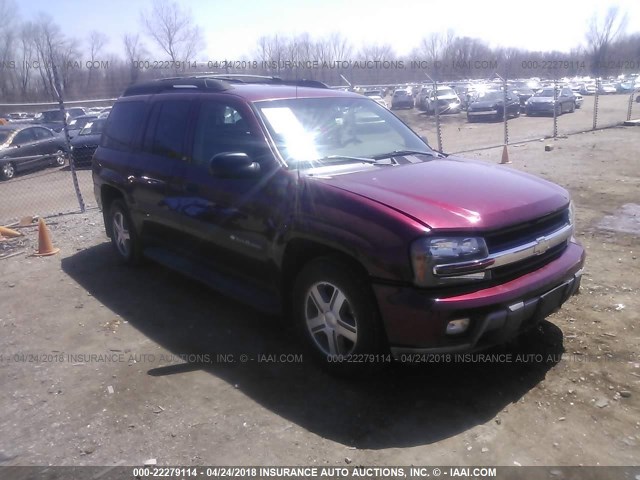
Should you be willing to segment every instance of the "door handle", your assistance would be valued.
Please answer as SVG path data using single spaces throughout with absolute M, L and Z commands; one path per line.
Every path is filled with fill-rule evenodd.
M 129 175 L 127 178 L 128 183 L 133 184 L 140 184 L 152 186 L 162 186 L 167 185 L 165 181 L 144 175 L 136 174 L 134 175 Z

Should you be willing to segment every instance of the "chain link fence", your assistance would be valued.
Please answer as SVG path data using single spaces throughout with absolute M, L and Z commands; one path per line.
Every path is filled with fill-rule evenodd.
M 579 103 L 568 102 L 561 97 L 562 83 L 556 79 L 547 87 L 553 89 L 553 104 L 563 103 L 562 109 L 552 108 L 546 114 L 527 115 L 525 105 L 521 104 L 519 114 L 507 115 L 505 109 L 501 109 L 493 118 L 481 121 L 470 122 L 465 111 L 458 114 L 431 114 L 419 113 L 414 115 L 399 113 L 402 119 L 428 139 L 433 148 L 449 153 L 462 153 L 475 150 L 499 147 L 504 145 L 511 146 L 533 141 L 550 141 L 570 135 L 620 125 L 638 115 L 640 104 L 640 88 L 630 92 L 602 93 L 602 86 L 599 81 L 593 94 L 581 94 Z M 504 94 L 503 102 L 507 102 L 507 91 L 505 87 L 510 80 L 501 78 L 502 90 Z M 434 89 L 447 83 L 433 83 Z

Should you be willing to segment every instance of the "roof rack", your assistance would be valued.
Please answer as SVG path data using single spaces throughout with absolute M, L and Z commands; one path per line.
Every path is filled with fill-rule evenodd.
M 170 77 L 132 85 L 128 87 L 122 95 L 127 96 L 151 94 L 171 91 L 176 92 L 181 92 L 197 90 L 220 91 L 224 91 L 232 88 L 232 84 L 263 84 L 297 86 L 304 87 L 329 89 L 329 86 L 319 81 L 303 79 L 295 80 L 284 80 L 278 77 L 268 76 L 237 74 L 204 74 L 200 75 L 183 77 Z
M 166 78 L 132 85 L 128 87 L 123 94 L 123 96 L 150 94 L 171 91 L 179 92 L 198 90 L 223 91 L 231 88 L 229 82 L 203 77 L 176 77 L 172 78 Z

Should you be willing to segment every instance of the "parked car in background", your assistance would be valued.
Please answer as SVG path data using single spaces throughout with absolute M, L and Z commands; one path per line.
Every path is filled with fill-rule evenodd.
M 88 123 L 92 122 L 93 120 L 97 119 L 97 115 L 82 115 L 77 117 L 69 119 L 68 122 L 68 130 L 70 138 L 74 138 L 84 127 Z
M 522 108 L 524 108 L 527 100 L 533 96 L 535 92 L 530 88 L 529 88 L 525 82 L 519 82 L 508 86 L 513 93 L 518 96 L 519 101 Z
M 534 327 L 578 291 L 586 253 L 574 236 L 574 208 L 567 190 L 542 179 L 508 168 L 438 153 L 387 109 L 359 95 L 330 89 L 318 82 L 232 81 L 198 77 L 161 80 L 130 86 L 116 102 L 92 161 L 94 190 L 115 255 L 123 263 L 134 265 L 145 257 L 180 272 L 241 301 L 291 322 L 311 355 L 330 369 L 352 374 L 362 356 L 402 360 L 416 354 L 473 352 L 503 343 Z M 118 274 L 129 275 L 127 269 L 115 270 Z
M 472 122 L 485 119 L 490 120 L 500 120 L 504 118 L 505 100 L 505 96 L 503 91 L 495 90 L 491 90 L 480 93 L 472 99 L 467 109 L 467 121 Z M 518 117 L 521 113 L 519 98 L 513 93 L 507 92 L 507 102 L 506 106 L 507 118 Z
M 41 168 L 53 165 L 64 166 L 66 159 L 66 153 L 65 140 L 50 129 L 41 126 L 8 124 L 0 127 L 0 179 L 5 180 L 11 179 L 19 172 Z
M 577 109 L 581 108 L 584 99 L 582 95 L 578 92 L 573 91 L 575 92 L 573 92 L 575 103 L 575 108 Z
M 611 83 L 601 83 L 598 91 L 600 95 L 601 94 L 614 94 L 618 92 L 618 91 L 615 85 Z
M 63 117 L 62 112 L 58 109 L 53 109 L 42 112 L 36 116 L 34 122 L 42 126 L 50 129 L 58 133 L 62 131 L 63 127 Z M 72 119 L 86 114 L 83 108 L 77 107 L 73 107 L 65 110 L 67 118 L 67 123 Z
M 438 109 L 438 113 L 458 113 L 462 110 L 461 102 L 458 96 L 452 88 L 448 86 L 437 86 L 437 92 L 432 88 L 428 90 L 421 100 L 419 107 L 426 112 L 432 114 Z
M 91 161 L 94 153 L 100 142 L 101 136 L 105 125 L 108 119 L 96 119 L 87 123 L 71 141 L 71 157 L 75 167 L 87 167 L 91 166 Z
M 555 110 L 556 116 L 566 112 L 571 113 L 575 111 L 576 105 L 575 98 L 572 91 L 569 87 L 563 87 L 558 89 L 557 93 L 554 92 L 554 87 L 550 88 L 545 88 L 537 93 L 526 102 L 526 114 L 529 116 L 540 114 L 549 114 L 553 115 Z
M 108 118 L 110 112 L 112 107 L 107 107 L 102 110 L 102 111 L 98 116 L 98 118 Z
M 586 83 L 581 86 L 581 87 L 579 91 L 582 95 L 595 95 L 597 88 L 595 83 Z
M 363 95 L 368 97 L 375 101 L 386 108 L 388 108 L 388 104 L 387 103 L 384 99 L 382 95 L 383 95 L 383 91 L 381 90 L 370 90 L 364 92 Z
M 398 89 L 394 91 L 391 102 L 391 109 L 404 108 L 414 108 L 414 99 L 411 92 L 406 89 Z
M 617 93 L 626 94 L 633 92 L 634 88 L 634 86 L 633 81 L 620 81 L 620 82 L 613 83 L 616 88 Z

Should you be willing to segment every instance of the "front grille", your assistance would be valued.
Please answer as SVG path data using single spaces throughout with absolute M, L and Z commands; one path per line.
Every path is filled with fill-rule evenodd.
M 567 208 L 565 210 L 551 214 L 541 218 L 504 229 L 488 233 L 485 237 L 485 240 L 490 253 L 495 253 L 522 245 L 533 241 L 542 236 L 547 235 L 563 227 L 569 223 L 569 212 Z
M 543 254 L 532 257 L 491 270 L 491 276 L 492 280 L 506 281 L 516 277 L 533 271 L 540 268 L 559 257 L 567 247 L 567 242 L 564 242 L 550 249 Z
M 473 112 L 479 112 L 490 111 L 494 111 L 495 109 L 496 108 L 488 107 L 474 107 L 470 110 Z

